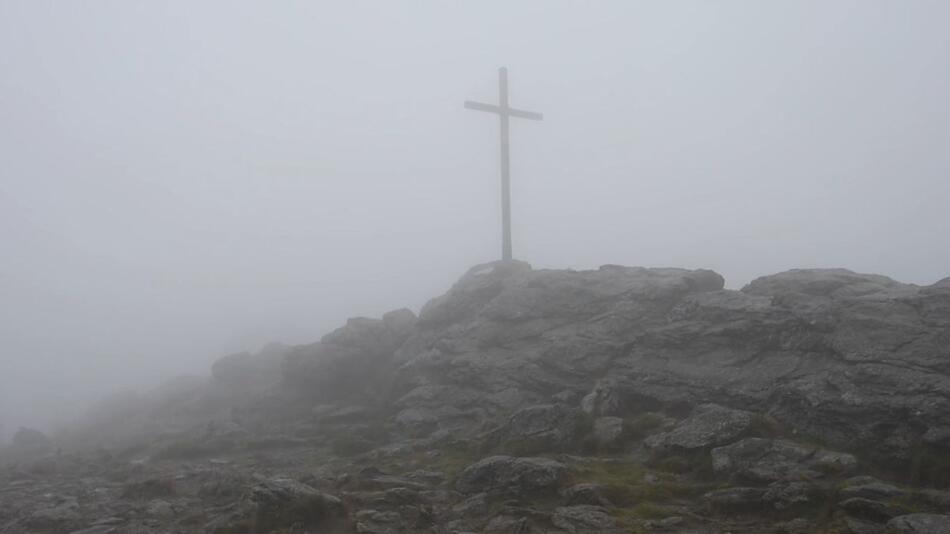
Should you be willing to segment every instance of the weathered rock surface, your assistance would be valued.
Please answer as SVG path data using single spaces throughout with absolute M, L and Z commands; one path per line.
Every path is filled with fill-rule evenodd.
M 544 458 L 519 458 L 499 455 L 485 458 L 465 468 L 459 476 L 455 486 L 458 491 L 464 494 L 483 492 L 504 492 L 521 494 L 544 493 L 556 490 L 567 471 L 564 465 L 556 461 Z
M 0 453 L 0 531 L 5 533 L 324 532 L 402 533 L 499 532 L 563 534 L 575 532 L 942 532 L 950 505 L 950 278 L 925 288 L 839 269 L 790 271 L 757 279 L 741 290 L 727 290 L 721 277 L 712 271 L 605 266 L 593 271 L 534 270 L 523 262 L 499 262 L 473 267 L 444 295 L 429 302 L 418 315 L 401 309 L 378 319 L 356 318 L 311 346 L 269 346 L 259 353 L 223 357 L 212 367 L 212 378 L 181 379 L 149 394 L 116 396 L 80 432 L 44 438 L 26 433 Z
M 493 446 L 506 451 L 515 451 L 519 453 L 530 453 L 538 451 L 547 451 L 552 452 L 568 450 L 578 442 L 578 431 L 580 419 L 580 411 L 560 404 L 534 405 L 517 411 L 494 433 L 491 441 Z
M 950 533 L 950 516 L 935 514 L 918 513 L 900 516 L 892 519 L 887 523 L 887 528 L 892 532 L 904 534 L 946 534 Z
M 741 291 L 724 290 L 722 278 L 712 272 L 607 266 L 595 271 L 535 271 L 517 262 L 488 264 L 471 269 L 448 293 L 425 306 L 414 334 L 397 352 L 399 387 L 445 385 L 487 396 L 514 389 L 528 400 L 566 390 L 585 392 L 582 408 L 590 414 L 618 416 L 659 407 L 681 409 L 708 403 L 767 414 L 783 426 L 813 436 L 837 448 L 859 448 L 887 461 L 906 461 L 913 445 L 929 430 L 950 427 L 950 284 L 943 282 L 927 287 L 902 284 L 881 276 L 856 274 L 845 270 L 797 270 L 757 279 Z
M 849 473 L 857 467 L 857 459 L 849 454 L 808 447 L 784 440 L 775 440 L 759 438 L 747 438 L 734 444 L 712 449 L 712 467 L 717 474 L 763 482 L 769 482 L 786 479 L 791 480 L 816 479 L 830 473 L 835 474 Z
M 746 411 L 726 408 L 713 404 L 703 404 L 694 409 L 692 414 L 669 432 L 654 435 L 647 439 L 645 443 L 649 447 L 661 453 L 676 451 L 689 451 L 699 449 L 703 449 L 726 444 L 734 441 L 750 430 L 753 423 L 753 414 Z

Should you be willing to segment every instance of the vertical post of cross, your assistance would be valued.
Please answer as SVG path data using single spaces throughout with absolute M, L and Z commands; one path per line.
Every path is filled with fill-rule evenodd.
M 499 71 L 499 107 L 505 112 L 499 113 L 500 123 L 501 184 L 502 190 L 501 200 L 502 204 L 502 259 L 507 261 L 512 259 L 511 218 L 510 193 L 510 175 L 509 138 L 508 89 L 507 70 L 504 66 Z

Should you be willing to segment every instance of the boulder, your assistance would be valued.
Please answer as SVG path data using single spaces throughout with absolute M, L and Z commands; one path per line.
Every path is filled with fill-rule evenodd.
M 286 528 L 296 524 L 312 528 L 321 528 L 332 531 L 345 523 L 347 517 L 342 501 L 336 497 L 321 492 L 307 485 L 288 478 L 273 478 L 261 482 L 253 486 L 243 498 L 240 520 L 252 519 L 258 529 L 268 532 L 272 529 Z M 234 523 L 236 518 L 232 517 L 230 522 Z
M 509 417 L 505 424 L 493 433 L 489 440 L 490 444 L 504 451 L 523 453 L 547 452 L 568 450 L 578 443 L 578 434 L 580 415 L 579 411 L 561 404 L 548 404 L 527 407 L 517 411 Z
M 680 451 L 689 451 L 709 448 L 730 443 L 736 440 L 751 429 L 754 421 L 754 415 L 746 411 L 732 409 L 713 404 L 705 404 L 696 407 L 691 415 L 680 423 L 671 431 L 650 436 L 644 443 L 651 449 L 662 454 Z
M 881 481 L 872 477 L 864 476 L 860 477 L 855 477 L 845 480 L 844 487 L 839 490 L 839 498 L 844 499 L 856 497 L 871 499 L 883 500 L 903 497 L 909 495 L 908 491 L 893 485 Z
M 829 473 L 846 473 L 851 471 L 857 466 L 857 460 L 853 455 L 805 446 L 790 441 L 759 438 L 747 438 L 733 444 L 712 449 L 712 466 L 715 473 L 720 476 L 763 482 L 771 482 L 779 480 L 799 480 L 820 478 Z
M 837 506 L 852 516 L 862 519 L 869 520 L 875 522 L 882 522 L 887 521 L 892 518 L 905 512 L 901 507 L 890 503 L 859 497 L 853 497 L 839 502 Z
M 950 534 L 950 515 L 922 513 L 915 513 L 895 517 L 887 522 L 887 527 L 890 532 L 905 534 Z
M 498 493 L 512 493 L 522 496 L 554 492 L 566 474 L 566 467 L 559 462 L 545 458 L 499 456 L 485 458 L 465 468 L 458 477 L 455 484 L 455 489 L 464 494 L 472 494 L 481 492 Z
M 571 534 L 592 534 L 600 532 L 615 532 L 616 523 L 614 519 L 604 507 L 591 505 L 575 505 L 556 508 L 551 518 L 553 525 Z
M 710 403 L 738 407 L 772 416 L 783 428 L 813 436 L 835 448 L 860 448 L 876 460 L 909 464 L 924 429 L 950 427 L 950 342 L 950 292 L 940 283 L 925 288 L 901 283 L 887 278 L 836 269 L 799 270 L 758 278 L 740 291 L 723 289 L 722 278 L 711 271 L 607 266 L 591 271 L 534 270 L 518 262 L 501 262 L 474 267 L 447 293 L 424 306 L 415 332 L 398 351 L 397 389 L 404 393 L 420 385 L 462 388 L 484 398 L 505 390 L 519 391 L 522 404 L 506 407 L 513 410 L 562 392 L 588 391 L 579 407 L 591 416 L 628 416 L 635 412 L 673 409 L 677 412 Z M 679 432 L 655 443 L 661 449 L 681 441 L 688 447 L 725 445 L 729 428 L 722 428 L 723 436 L 687 439 Z M 942 430 L 929 433 L 927 442 L 941 443 Z M 741 429 L 746 419 L 740 416 L 734 423 Z

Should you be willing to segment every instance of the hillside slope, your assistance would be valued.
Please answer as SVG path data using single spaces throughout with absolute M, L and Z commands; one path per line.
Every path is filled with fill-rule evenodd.
M 418 314 L 399 309 L 379 319 L 356 318 L 311 346 L 269 346 L 262 354 L 229 356 L 215 364 L 211 381 L 143 402 L 59 438 L 60 453 L 8 450 L 0 479 L 0 532 L 365 532 L 950 532 L 950 429 L 950 278 L 925 288 L 843 270 L 795 270 L 760 278 L 738 291 L 725 289 L 722 277 L 712 271 L 605 266 L 593 271 L 535 270 L 520 261 L 474 266 L 445 294 L 430 301 Z M 95 452 L 80 452 L 78 444 L 107 446 Z

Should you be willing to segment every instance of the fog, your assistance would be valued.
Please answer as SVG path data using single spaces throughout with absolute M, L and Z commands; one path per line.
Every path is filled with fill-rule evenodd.
M 354 315 L 375 316 L 403 305 L 417 310 L 472 265 L 499 257 L 498 119 L 462 108 L 463 100 L 497 103 L 497 68 L 508 66 L 512 106 L 544 113 L 543 122 L 511 119 L 514 256 L 540 268 L 593 268 L 606 263 L 715 269 L 735 288 L 759 276 L 798 267 L 843 267 L 925 285 L 949 275 L 950 68 L 950 3 L 936 1 L 448 2 L 439 1 L 365 2 L 167 2 L 2 0 L 0 12 L 0 420 L 7 433 L 22 423 L 46 428 L 75 414 L 92 399 L 119 389 L 151 387 L 178 373 L 204 373 L 216 357 L 273 342 L 310 343 Z

